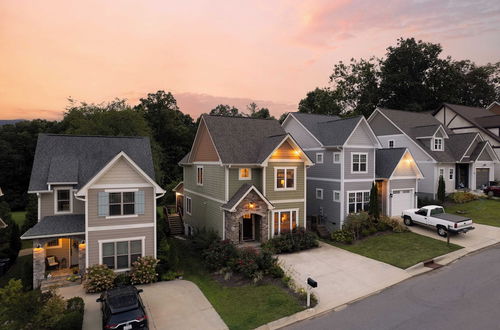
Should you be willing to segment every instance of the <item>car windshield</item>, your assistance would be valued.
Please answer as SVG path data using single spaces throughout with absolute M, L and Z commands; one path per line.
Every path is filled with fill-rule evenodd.
M 440 208 L 435 208 L 431 210 L 431 215 L 436 215 L 440 214 L 445 213 L 443 208 L 439 207 Z

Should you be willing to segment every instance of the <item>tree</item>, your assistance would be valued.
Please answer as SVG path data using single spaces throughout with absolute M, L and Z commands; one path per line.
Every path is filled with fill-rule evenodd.
M 268 108 L 259 108 L 255 102 L 251 102 L 247 107 L 247 109 L 249 112 L 248 116 L 252 118 L 263 119 L 275 119 L 274 117 L 270 115 L 270 112 Z
M 38 221 L 38 203 L 37 198 L 34 194 L 30 194 L 28 197 L 28 203 L 26 209 L 26 213 L 25 220 L 22 226 L 21 231 L 23 233 L 34 226 Z
M 316 89 L 307 93 L 306 97 L 300 101 L 298 106 L 299 112 L 316 114 L 331 115 L 338 115 L 343 111 L 339 104 L 339 100 L 336 96 L 334 92 L 329 88 L 316 88 Z
M 377 221 L 380 217 L 380 208 L 378 198 L 378 189 L 377 185 L 374 181 L 370 192 L 369 209 L 368 213 L 373 217 L 371 218 L 377 219 Z
M 437 198 L 439 202 L 444 203 L 445 199 L 445 183 L 444 179 L 442 175 L 440 175 L 438 185 L 437 194 Z
M 220 104 L 210 111 L 210 115 L 225 116 L 240 117 L 245 116 L 241 113 L 239 111 L 236 107 L 227 105 Z
M 278 120 L 281 125 L 285 120 L 289 113 L 287 112 L 284 113 L 280 116 Z

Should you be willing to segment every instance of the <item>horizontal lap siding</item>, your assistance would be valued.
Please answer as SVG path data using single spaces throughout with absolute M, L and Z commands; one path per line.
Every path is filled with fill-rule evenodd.
M 196 180 L 197 165 L 193 165 L 189 166 L 184 166 L 184 189 L 190 190 L 202 194 L 210 196 L 217 199 L 223 200 L 225 196 L 224 197 L 225 183 L 225 171 L 223 166 L 217 165 L 198 165 L 203 167 L 204 174 L 203 177 L 203 186 L 197 185 Z
M 149 227 L 147 228 L 142 228 L 126 229 L 114 230 L 92 231 L 88 232 L 87 252 L 88 254 L 89 265 L 100 264 L 99 255 L 99 247 L 98 240 L 122 239 L 126 238 L 145 237 L 145 251 L 143 251 L 145 256 L 154 256 L 154 227 Z
M 111 226 L 137 224 L 154 223 L 154 203 L 155 195 L 152 187 L 142 187 L 138 190 L 144 191 L 145 198 L 144 214 L 129 218 L 118 218 L 108 219 L 104 216 L 98 216 L 98 193 L 105 191 L 102 189 L 89 189 L 88 194 L 88 227 L 107 226 Z
M 48 193 L 40 193 L 40 210 L 41 220 L 46 216 L 50 216 L 54 215 L 54 192 Z M 85 214 L 85 203 L 73 197 L 73 214 Z
M 251 184 L 255 185 L 258 190 L 262 192 L 262 169 L 258 168 L 251 168 L 251 180 L 239 180 L 239 168 L 230 168 L 229 171 L 229 200 L 233 196 L 240 187 L 245 184 Z
M 308 216 L 318 216 L 320 213 L 320 207 L 323 207 L 323 215 L 327 226 L 331 230 L 338 227 L 340 224 L 340 202 L 333 202 L 333 191 L 335 190 L 340 191 L 340 182 L 326 182 L 314 180 L 308 180 L 307 185 L 307 210 Z M 318 188 L 323 189 L 323 200 L 316 199 L 316 189 Z
M 70 244 L 70 239 L 64 239 L 66 238 L 62 239 L 61 240 L 61 248 L 47 248 L 46 246 L 46 256 L 56 256 L 56 257 L 61 265 L 62 263 L 62 259 L 65 258 L 66 260 L 66 266 L 70 266 L 71 262 L 70 251 L 69 252 Z
M 414 179 L 401 179 L 397 180 L 390 180 L 390 189 L 416 189 L 416 180 Z
M 128 184 L 143 183 L 147 182 L 145 178 L 137 172 L 127 160 L 121 157 L 108 171 L 97 180 L 96 184 L 121 184 L 126 183 Z
M 344 153 L 345 174 L 344 177 L 346 179 L 374 179 L 374 148 L 367 149 L 361 148 L 345 148 Z M 351 173 L 352 169 L 352 153 L 367 153 L 367 173 Z
M 315 162 L 317 153 L 323 153 L 323 157 L 324 159 L 322 164 L 317 163 L 309 168 L 308 167 L 307 173 L 308 177 L 314 177 L 334 179 L 340 179 L 340 169 L 341 163 L 333 163 L 333 152 L 328 150 L 323 150 L 321 151 L 307 151 L 306 153 L 310 159 L 311 159 Z
M 297 199 L 304 199 L 304 162 L 270 162 L 266 170 L 266 197 L 270 200 Z M 296 175 L 296 189 L 288 191 L 275 191 L 275 167 L 296 167 L 297 172 Z
M 206 228 L 214 230 L 218 232 L 220 236 L 222 236 L 223 222 L 223 212 L 221 209 L 222 204 L 196 195 L 191 194 L 187 192 L 185 194 L 184 203 L 186 203 L 186 197 L 190 197 L 192 200 L 192 214 L 190 215 L 185 212 L 183 219 L 185 223 L 195 228 L 200 229 Z M 185 204 L 183 209 L 186 210 Z

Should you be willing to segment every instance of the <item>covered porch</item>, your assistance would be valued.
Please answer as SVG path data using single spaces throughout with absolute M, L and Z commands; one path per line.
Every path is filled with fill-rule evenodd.
M 46 282 L 56 285 L 63 283 L 71 276 L 76 279 L 84 273 L 86 266 L 85 262 L 86 254 L 85 229 L 85 219 L 84 215 L 58 215 L 58 216 L 47 216 L 20 237 L 24 240 L 32 240 L 33 244 L 33 287 L 37 288 L 41 286 Z

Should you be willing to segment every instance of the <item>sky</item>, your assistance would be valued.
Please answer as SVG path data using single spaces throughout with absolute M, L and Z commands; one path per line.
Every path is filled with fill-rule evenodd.
M 152 0 L 78 1 L 66 0 L 36 1 L 0 0 L 0 119 L 34 118 L 61 119 L 69 97 L 79 101 L 99 103 L 125 97 L 132 106 L 149 93 L 163 90 L 173 92 L 181 110 L 195 117 L 212 109 L 218 104 L 230 104 L 242 109 L 251 102 L 270 109 L 275 116 L 288 111 L 295 111 L 298 103 L 310 90 L 327 85 L 334 64 L 351 59 L 384 55 L 388 46 L 395 45 L 398 37 L 412 37 L 443 45 L 443 56 L 451 55 L 454 59 L 470 59 L 479 64 L 500 61 L 500 0 L 453 1 L 399 0 L 372 1 L 354 0 L 258 0 L 248 1 L 230 0 L 184 1 Z

